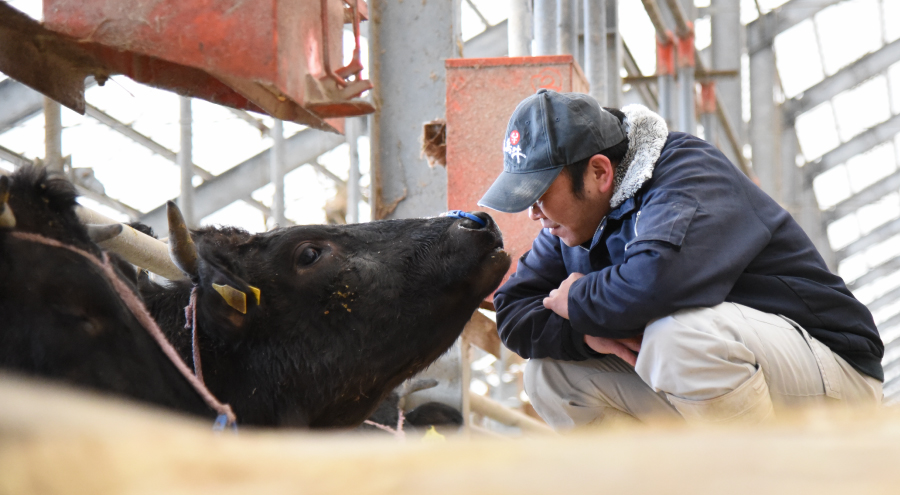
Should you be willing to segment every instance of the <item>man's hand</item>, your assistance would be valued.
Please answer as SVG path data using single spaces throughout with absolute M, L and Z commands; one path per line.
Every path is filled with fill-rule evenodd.
M 566 319 L 569 319 L 568 306 L 568 295 L 571 284 L 586 275 L 579 273 L 572 273 L 560 284 L 559 288 L 551 291 L 548 297 L 543 299 L 543 306 Z
M 599 353 L 606 354 L 614 354 L 632 366 L 636 366 L 636 353 L 639 352 L 642 340 L 642 333 L 640 336 L 624 339 L 612 339 L 601 337 L 586 335 L 584 337 L 584 341 L 590 348 Z

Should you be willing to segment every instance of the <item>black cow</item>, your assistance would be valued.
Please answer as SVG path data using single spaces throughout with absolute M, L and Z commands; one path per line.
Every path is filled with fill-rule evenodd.
M 203 228 L 189 235 L 177 228 L 169 234 L 177 263 L 193 280 L 160 285 L 144 280 L 139 289 L 145 303 L 184 361 L 191 364 L 191 332 L 185 328 L 185 311 L 194 282 L 198 292 L 196 307 L 200 354 L 206 385 L 222 401 L 230 404 L 242 424 L 324 427 L 355 426 L 364 420 L 393 388 L 427 366 L 450 347 L 481 300 L 497 286 L 510 263 L 496 226 L 487 214 L 476 213 L 486 226 L 472 220 L 445 217 L 375 222 L 348 226 L 298 226 L 255 235 L 233 228 Z M 0 231 L 0 321 L 16 321 L 0 329 L 0 366 L 68 379 L 76 383 L 119 392 L 193 413 L 207 412 L 188 386 L 175 398 L 170 389 L 185 381 L 158 370 L 170 368 L 145 342 L 139 349 L 129 342 L 146 340 L 133 333 L 129 314 L 124 314 L 107 284 L 74 255 L 38 246 L 30 246 Z M 75 195 L 69 185 L 28 170 L 14 175 L 9 202 L 13 212 L 26 211 L 35 221 L 18 222 L 16 229 L 42 231 L 73 244 L 92 246 L 72 213 Z M 87 353 L 95 358 L 79 360 L 67 346 L 68 335 L 77 331 L 85 346 L 98 336 L 114 340 L 120 349 L 109 347 Z M 121 365 L 137 368 L 149 375 L 166 375 L 159 380 L 133 381 L 132 375 L 118 377 L 114 385 L 94 378 Z M 59 293 L 58 272 L 67 273 L 68 290 Z M 56 300 L 45 299 L 48 285 L 57 287 Z M 112 307 L 101 317 L 94 314 L 96 304 Z M 80 375 L 67 372 L 73 367 L 91 370 Z M 54 363 L 51 373 L 37 363 Z M 28 338 L 39 326 L 41 338 Z M 78 314 L 68 320 L 56 316 Z M 56 362 L 61 355 L 70 361 Z

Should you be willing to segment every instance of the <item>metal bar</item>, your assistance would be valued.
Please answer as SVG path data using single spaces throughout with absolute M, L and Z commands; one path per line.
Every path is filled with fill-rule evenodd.
M 510 9 L 507 26 L 508 26 L 508 54 L 512 57 L 531 56 L 532 26 L 532 5 L 530 0 L 510 0 Z
M 784 102 L 783 109 L 786 121 L 793 121 L 799 115 L 806 112 L 831 99 L 840 93 L 854 87 L 867 80 L 883 72 L 900 60 L 900 38 L 874 52 L 866 55 L 831 76 L 824 79 L 794 98 Z
M 557 13 L 556 0 L 534 0 L 534 35 L 535 39 L 534 56 L 553 55 L 557 54 Z
M 691 35 L 693 35 L 693 29 L 691 20 L 688 17 L 681 3 L 677 0 L 666 0 L 666 2 L 675 22 L 676 30 L 676 34 L 680 37 Z
M 43 102 L 45 121 L 45 153 L 43 161 L 44 166 L 50 171 L 62 173 L 64 169 L 62 153 L 62 128 L 61 105 L 48 97 L 44 97 Z
M 584 21 L 583 25 L 585 40 L 584 46 L 585 52 L 585 74 L 590 85 L 590 95 L 603 104 L 607 101 L 608 66 L 606 4 L 608 0 L 584 0 Z
M 389 218 L 402 218 L 433 215 L 446 210 L 446 170 L 442 167 L 427 167 L 421 153 L 422 115 L 444 115 L 446 103 L 446 82 L 444 76 L 444 59 L 460 57 L 463 46 L 461 42 L 459 2 L 404 2 L 400 0 L 384 0 L 372 13 L 374 22 L 370 22 L 370 69 L 373 83 L 372 98 L 378 102 L 371 129 L 371 174 L 375 195 L 370 198 L 374 219 Z M 410 39 L 430 40 L 426 43 L 410 43 Z M 416 71 L 410 73 L 409 66 L 417 67 Z
M 195 188 L 195 215 L 202 218 L 234 202 L 236 198 L 246 196 L 269 183 L 270 149 L 264 151 Z M 310 129 L 306 129 L 286 139 L 285 144 L 285 172 L 287 173 L 342 144 L 346 140 L 343 136 Z M 165 204 L 141 216 L 140 221 L 159 231 L 165 231 L 167 227 Z
M 474 37 L 465 42 L 464 47 L 464 53 L 467 58 L 483 58 L 507 56 L 508 52 L 508 29 L 509 21 L 505 20 L 491 27 Z
M 900 233 L 900 218 L 897 218 L 878 227 L 862 237 L 839 250 L 835 254 L 838 260 L 844 259 L 861 252 L 886 240 Z
M 767 48 L 773 43 L 775 36 L 801 22 L 812 17 L 821 10 L 843 0 L 791 0 L 748 24 L 746 29 L 747 37 L 747 48 L 750 55 Z
M 230 107 L 226 107 L 229 111 L 242 120 L 243 120 L 258 129 L 263 136 L 268 135 L 270 129 L 262 120 L 255 117 L 246 111 Z
M 733 130 L 736 140 L 741 143 L 745 142 L 742 114 L 742 78 L 741 74 L 742 38 L 744 28 L 740 20 L 740 0 L 711 0 L 711 68 L 701 77 L 710 77 L 711 73 L 734 73 L 734 78 L 724 78 L 715 80 L 717 101 L 721 102 L 724 113 L 732 123 L 738 124 Z M 741 150 L 736 150 L 733 145 L 729 147 L 722 146 L 723 151 L 735 164 L 744 158 Z
M 556 0 L 557 6 L 557 48 L 556 50 L 558 54 L 567 54 L 572 55 L 575 60 L 578 60 L 577 29 L 577 10 L 575 7 L 575 0 Z
M 897 300 L 900 296 L 900 287 L 897 287 L 867 304 L 866 305 L 870 312 L 874 312 L 880 309 L 889 305 Z
M 272 218 L 276 226 L 285 226 L 285 200 L 284 177 L 285 176 L 284 165 L 285 160 L 284 153 L 284 141 L 283 122 L 276 118 L 270 133 L 273 139 L 272 151 L 270 155 L 270 176 L 274 189 L 272 205 Z
M 618 0 L 606 0 L 606 26 L 607 36 L 606 40 L 607 54 L 607 73 L 606 98 L 605 105 L 609 107 L 618 108 L 622 107 L 623 92 L 620 71 L 624 64 L 623 59 L 626 48 L 620 33 L 618 11 Z
M 194 189 L 192 181 L 194 175 L 192 164 L 192 119 L 191 98 L 179 96 L 180 110 L 179 122 L 180 126 L 180 149 L 178 153 L 178 163 L 181 168 L 180 183 L 180 195 L 178 199 L 178 204 L 188 227 L 196 227 L 198 219 L 195 215 L 193 193 Z
M 123 224 L 123 231 L 117 237 L 98 243 L 102 247 L 120 256 L 128 262 L 171 280 L 182 280 L 187 278 L 181 270 L 176 267 L 169 257 L 167 245 L 128 226 Z M 76 209 L 76 213 L 81 221 L 86 224 L 113 224 L 118 222 L 79 205 Z
M 346 223 L 350 224 L 359 222 L 359 205 L 361 193 L 359 184 L 360 180 L 358 138 L 360 137 L 361 123 L 359 119 L 350 117 L 345 120 L 345 126 L 346 136 L 349 147 L 349 165 L 347 187 Z
M 873 268 L 865 274 L 846 284 L 851 291 L 857 290 L 862 287 L 900 269 L 900 256 L 898 256 L 888 260 Z
M 701 83 L 701 100 L 700 105 L 701 123 L 704 129 L 704 139 L 715 146 L 717 142 L 717 127 L 716 104 L 716 81 L 706 81 Z
M 26 158 L 11 150 L 0 145 L 0 158 L 13 164 L 14 167 L 16 168 L 27 165 L 32 165 L 33 161 Z
M 130 217 L 131 220 L 137 220 L 141 214 L 139 210 L 107 196 L 103 194 L 99 194 L 77 184 L 73 184 L 80 196 L 83 196 L 116 210 Z M 27 158 L 4 147 L 0 146 L 0 158 L 12 163 L 15 168 L 34 165 L 34 161 Z M 6 171 L 0 168 L 0 174 L 6 175 Z
M 174 163 L 178 163 L 178 154 L 141 133 L 137 131 L 132 127 L 116 119 L 98 108 L 86 103 L 85 106 L 85 114 L 100 122 L 113 130 L 139 144 L 154 153 Z M 213 174 L 209 174 L 211 179 Z
M 897 192 L 900 188 L 900 172 L 896 172 L 886 177 L 860 191 L 856 194 L 840 202 L 830 209 L 824 212 L 825 222 L 829 223 L 857 210 L 861 207 L 871 203 L 890 193 Z
M 647 77 L 652 78 L 655 83 L 657 76 L 643 76 L 633 56 L 627 46 L 623 42 L 624 66 L 629 77 L 642 78 Z M 658 95 L 656 85 L 638 85 L 636 88 L 640 94 L 646 106 L 654 108 L 658 107 Z
M 547 434 L 556 434 L 552 428 L 520 412 L 512 410 L 493 400 L 471 392 L 468 392 L 472 412 L 488 417 L 506 425 L 520 428 L 523 432 Z
M 896 115 L 856 136 L 812 162 L 806 164 L 803 169 L 807 182 L 811 183 L 816 176 L 832 168 L 844 163 L 851 158 L 861 154 L 877 146 L 890 141 L 900 132 L 900 115 Z
M 773 93 L 775 86 L 775 69 L 774 52 L 771 48 L 758 51 L 750 57 L 750 72 L 751 111 L 752 119 L 750 123 L 753 155 L 753 170 L 760 181 L 760 187 L 779 202 L 781 189 L 779 181 L 777 148 L 775 144 L 778 140 L 774 132 L 781 126 L 777 120 L 775 103 L 773 97 Z
M 469 6 L 474 12 L 482 23 L 484 24 L 485 28 L 491 27 L 491 23 L 487 20 L 481 12 L 473 2 L 472 0 L 465 0 Z
M 0 107 L 3 111 L 0 115 L 0 133 L 4 132 L 26 120 L 41 113 L 43 109 L 44 95 L 13 79 L 0 80 Z M 92 87 L 97 83 L 92 76 L 85 79 L 85 89 Z
M 85 113 L 117 132 L 173 163 L 178 164 L 178 154 L 139 132 L 132 127 L 116 119 L 98 108 L 86 103 L 85 108 Z M 247 204 L 259 210 L 267 216 L 272 216 L 271 210 L 266 206 L 248 195 L 240 199 Z M 205 180 L 209 180 L 215 177 L 212 173 L 192 163 L 194 174 L 199 176 Z M 237 112 L 243 112 L 239 110 L 231 109 Z M 267 133 L 268 128 L 263 125 Z M 292 223 L 286 220 L 287 225 Z

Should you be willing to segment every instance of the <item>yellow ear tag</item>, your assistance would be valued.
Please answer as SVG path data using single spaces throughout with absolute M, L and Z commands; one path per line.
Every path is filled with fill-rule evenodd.
M 261 290 L 257 288 L 252 286 L 249 286 L 251 290 L 255 297 L 256 303 L 258 305 L 260 304 Z
M 233 308 L 243 314 L 246 314 L 246 295 L 245 293 L 227 285 L 222 285 L 212 284 L 213 289 L 222 296 L 226 303 Z
M 438 432 L 433 425 L 426 432 L 422 439 L 423 442 L 438 442 L 446 440 L 445 436 Z

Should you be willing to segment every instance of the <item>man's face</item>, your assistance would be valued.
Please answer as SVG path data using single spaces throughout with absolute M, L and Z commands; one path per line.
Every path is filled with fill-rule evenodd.
M 576 197 L 572 191 L 571 180 L 567 171 L 560 173 L 548 190 L 529 209 L 529 217 L 533 220 L 540 221 L 542 228 L 550 228 L 550 233 L 560 238 L 566 245 L 571 247 L 579 245 L 591 240 L 600 222 L 609 211 L 609 198 L 607 194 L 602 194 L 593 187 L 590 166 L 585 175 L 585 188 L 583 198 Z

